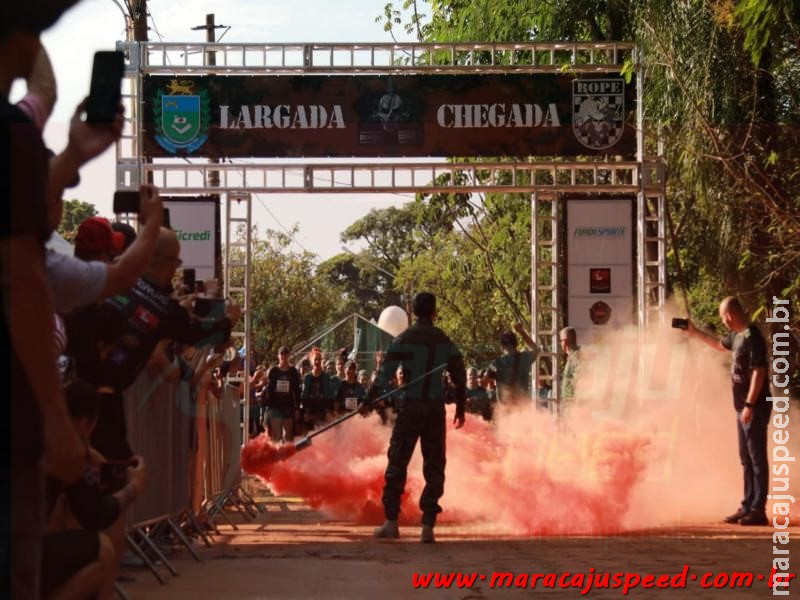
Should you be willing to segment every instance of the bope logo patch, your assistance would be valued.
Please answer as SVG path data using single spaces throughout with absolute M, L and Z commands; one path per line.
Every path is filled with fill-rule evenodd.
M 163 148 L 174 155 L 181 151 L 191 153 L 200 148 L 208 138 L 211 108 L 208 92 L 204 90 L 194 91 L 194 82 L 172 80 L 168 86 L 157 91 L 153 104 L 153 118 L 156 142 Z

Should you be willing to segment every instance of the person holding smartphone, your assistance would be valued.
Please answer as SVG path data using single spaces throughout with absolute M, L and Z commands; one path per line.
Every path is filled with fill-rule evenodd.
M 49 251 L 45 260 L 48 282 L 54 301 L 54 307 L 57 313 L 64 314 L 69 313 L 130 289 L 144 272 L 155 248 L 155 243 L 161 227 L 162 205 L 158 190 L 154 185 L 142 184 L 139 193 L 140 200 L 139 219 L 142 226 L 136 238 L 127 250 L 115 256 L 124 243 L 123 234 L 114 231 L 111 224 L 102 217 L 92 217 L 84 221 L 79 227 L 75 245 L 75 255 L 71 256 Z M 55 224 L 61 221 L 60 213 L 55 213 L 53 217 Z
M 731 379 L 739 447 L 739 455 L 743 469 L 744 496 L 737 511 L 724 518 L 725 523 L 749 526 L 770 524 L 765 511 L 769 481 L 769 467 L 767 449 L 767 435 L 772 405 L 767 400 L 769 393 L 769 382 L 767 378 L 767 347 L 763 335 L 755 324 L 751 322 L 738 299 L 732 296 L 723 299 L 719 307 L 720 319 L 730 331 L 722 340 L 698 329 L 688 319 L 686 331 L 688 335 L 700 340 L 710 347 L 721 352 L 730 351 L 732 355 L 731 366 Z
M 43 522 L 42 482 L 45 471 L 66 483 L 75 482 L 82 473 L 82 446 L 66 410 L 54 346 L 51 342 L 55 331 L 54 313 L 44 267 L 45 244 L 53 231 L 47 209 L 56 198 L 60 203 L 62 190 L 73 180 L 79 166 L 108 147 L 120 134 L 123 120 L 99 130 L 83 128 L 70 131 L 70 152 L 50 162 L 39 129 L 25 113 L 7 100 L 15 79 L 30 77 L 40 50 L 39 34 L 53 24 L 74 1 L 32 0 L 27 2 L 0 2 L 0 200 L 4 213 L 0 221 L 0 258 L 3 276 L 0 280 L 3 314 L 0 320 L 0 336 L 9 367 L 10 394 L 6 402 L 13 407 L 9 419 L 3 419 L 0 438 L 8 440 L 5 453 L 10 459 L 0 493 L 10 502 L 11 515 L 0 527 L 0 554 L 10 562 L 10 597 L 21 599 L 40 597 L 40 554 Z

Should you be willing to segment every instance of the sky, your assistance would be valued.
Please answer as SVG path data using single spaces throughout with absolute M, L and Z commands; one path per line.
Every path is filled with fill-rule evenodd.
M 205 31 L 192 31 L 191 27 L 204 24 L 206 13 L 215 13 L 217 23 L 232 27 L 221 41 L 277 43 L 304 42 L 392 42 L 391 37 L 375 19 L 383 10 L 386 0 L 297 0 L 290 2 L 283 0 L 150 0 L 148 4 L 151 15 L 149 36 L 152 41 L 200 42 L 205 40 Z M 114 50 L 116 41 L 125 39 L 125 23 L 120 7 L 112 0 L 83 0 L 64 15 L 56 25 L 41 36 L 53 64 L 58 85 L 58 101 L 44 134 L 47 145 L 57 153 L 66 146 L 69 120 L 75 107 L 88 93 L 94 52 L 98 50 Z M 305 249 L 316 254 L 323 260 L 341 252 L 340 232 L 371 209 L 400 205 L 414 198 L 412 194 L 378 194 L 294 195 L 261 194 L 253 202 L 253 217 L 260 230 L 269 229 L 283 230 L 299 225 L 295 249 Z M 66 198 L 74 198 L 93 203 L 102 215 L 112 217 L 112 199 L 115 186 L 115 156 L 113 147 L 81 170 L 81 185 L 64 193 Z M 12 90 L 12 100 L 24 94 L 24 84 L 18 82 Z M 399 30 L 396 34 L 401 40 L 409 39 Z M 359 249 L 359 244 L 348 244 L 348 248 Z

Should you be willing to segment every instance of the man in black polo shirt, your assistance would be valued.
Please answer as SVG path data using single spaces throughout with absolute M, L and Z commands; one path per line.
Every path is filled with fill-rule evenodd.
M 738 510 L 726 518 L 724 522 L 745 525 L 765 525 L 769 524 L 765 511 L 768 487 L 767 433 L 772 405 L 767 400 L 769 389 L 767 375 L 767 353 L 765 340 L 757 326 L 751 322 L 736 297 L 727 297 L 721 303 L 719 309 L 720 319 L 730 331 L 722 340 L 696 329 L 690 320 L 687 332 L 716 350 L 732 352 L 731 375 L 734 407 L 736 414 L 740 458 L 743 467 L 744 485 L 744 497 Z

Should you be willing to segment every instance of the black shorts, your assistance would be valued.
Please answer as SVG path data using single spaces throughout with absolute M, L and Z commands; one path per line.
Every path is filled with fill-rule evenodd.
M 43 597 L 47 597 L 65 582 L 86 566 L 97 560 L 100 550 L 99 533 L 85 530 L 70 530 L 46 534 L 43 539 L 42 552 L 41 587 Z

